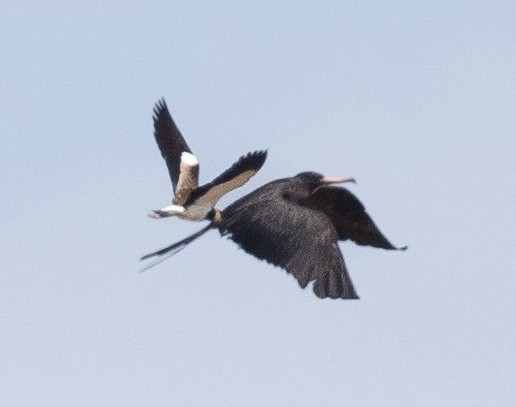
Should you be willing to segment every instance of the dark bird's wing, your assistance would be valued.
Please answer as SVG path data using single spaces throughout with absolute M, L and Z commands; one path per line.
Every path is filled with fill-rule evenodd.
M 219 176 L 209 183 L 197 188 L 191 195 L 188 202 L 196 201 L 199 204 L 209 205 L 210 207 L 214 207 L 218 200 L 225 194 L 245 184 L 250 178 L 256 174 L 263 165 L 266 159 L 267 151 L 257 151 L 238 158 L 240 159 Z
M 320 187 L 310 196 L 307 205 L 326 214 L 333 224 L 338 234 L 339 240 L 345 240 L 350 239 L 360 245 L 366 245 L 385 249 L 394 250 L 398 249 L 390 243 L 384 235 L 383 235 L 367 213 L 362 203 L 349 191 L 342 187 Z M 404 246 L 402 250 L 407 249 Z
M 301 287 L 305 288 L 310 281 L 314 281 L 314 293 L 321 298 L 328 298 L 358 299 L 345 265 L 343 257 L 338 245 L 338 237 L 334 227 L 324 214 L 286 201 L 282 199 L 258 200 L 251 203 L 243 198 L 222 212 L 222 222 L 218 226 L 222 233 L 228 233 L 231 239 L 247 252 L 259 258 L 285 269 L 297 279 Z
M 191 191 L 197 187 L 198 181 L 199 166 L 197 160 L 191 151 L 172 118 L 164 99 L 161 99 L 156 105 L 154 109 L 154 135 L 159 148 L 166 163 L 176 196 L 174 202 L 178 204 L 184 203 Z

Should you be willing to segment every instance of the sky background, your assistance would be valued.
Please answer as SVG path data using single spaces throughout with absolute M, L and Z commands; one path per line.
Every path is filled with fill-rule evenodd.
M 197 2 L 185 1 L 112 2 L 88 1 L 4 1 L 0 6 L 0 184 L 0 404 L 7 406 L 342 406 L 516 406 L 516 192 L 516 4 L 512 1 L 482 2 L 471 1 L 313 2 Z M 202 226 L 177 219 L 149 220 L 148 210 L 167 206 L 172 195 L 168 173 L 153 138 L 152 107 L 162 95 L 188 143 L 201 162 L 201 182 L 208 182 L 247 151 L 268 148 L 269 156 L 262 170 L 243 188 L 229 194 L 219 204 L 220 208 L 267 182 L 311 169 L 332 176 L 354 176 L 359 183 L 349 186 L 387 237 L 396 245 L 410 245 L 404 253 L 340 244 L 360 301 L 319 300 L 309 288 L 301 290 L 293 277 L 247 254 L 214 230 L 148 273 L 139 273 L 139 257 L 191 234 Z

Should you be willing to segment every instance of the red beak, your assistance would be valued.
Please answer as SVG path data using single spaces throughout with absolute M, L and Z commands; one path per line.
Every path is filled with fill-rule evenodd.
M 349 182 L 356 183 L 355 179 L 351 177 L 346 177 L 342 178 L 336 177 L 325 177 L 320 181 L 321 185 L 326 185 Z

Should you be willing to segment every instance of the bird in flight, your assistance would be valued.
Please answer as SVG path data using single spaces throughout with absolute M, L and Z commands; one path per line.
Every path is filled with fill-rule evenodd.
M 163 157 L 166 163 L 172 183 L 174 195 L 172 204 L 161 209 L 152 211 L 149 216 L 156 219 L 172 216 L 177 216 L 183 219 L 195 221 L 204 220 L 222 196 L 230 191 L 243 185 L 261 168 L 265 161 L 267 155 L 266 151 L 256 151 L 243 156 L 229 168 L 209 183 L 199 186 L 199 162 L 196 156 L 191 151 L 172 118 L 164 99 L 160 99 L 154 109 L 154 136 Z
M 339 240 L 351 240 L 359 245 L 365 245 L 390 250 L 405 250 L 407 247 L 397 248 L 391 244 L 374 223 L 359 200 L 347 189 L 331 185 L 356 181 L 352 178 L 329 178 L 313 172 L 304 172 L 290 178 L 281 179 L 268 183 L 236 201 L 221 211 L 213 208 L 207 215 L 208 225 L 187 238 L 155 252 L 143 256 L 141 260 L 158 257 L 157 261 L 147 266 L 144 270 L 157 264 L 181 250 L 187 245 L 211 229 L 218 229 L 221 235 L 226 235 L 248 253 L 284 269 L 296 278 L 300 286 L 304 289 L 313 280 L 313 290 L 319 298 L 359 299 L 347 270 L 342 253 L 338 245 Z

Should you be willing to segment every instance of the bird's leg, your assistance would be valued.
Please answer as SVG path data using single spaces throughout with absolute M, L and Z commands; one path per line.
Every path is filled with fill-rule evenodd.
M 154 219 L 158 219 L 166 217 L 174 216 L 179 214 L 185 212 L 185 208 L 183 206 L 177 205 L 170 205 L 160 210 L 153 210 L 147 215 L 150 217 Z

